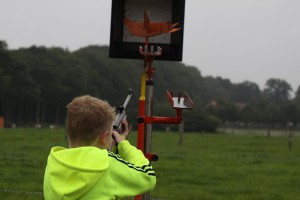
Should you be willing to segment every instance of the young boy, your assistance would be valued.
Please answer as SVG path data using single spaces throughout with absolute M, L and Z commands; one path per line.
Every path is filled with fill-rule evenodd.
M 150 191 L 154 188 L 156 181 L 155 174 L 149 162 L 144 156 L 142 152 L 129 144 L 129 142 L 125 139 L 128 135 L 128 125 L 127 121 L 123 121 L 124 130 L 122 136 L 112 129 L 112 125 L 115 118 L 115 113 L 113 108 L 105 101 L 89 96 L 82 96 L 74 99 L 67 106 L 67 131 L 69 143 L 69 148 L 59 147 L 53 147 L 48 158 L 44 179 L 44 196 L 46 200 L 56 200 L 60 199 L 69 200 L 109 200 L 135 196 Z M 119 156 L 107 150 L 110 146 L 112 142 L 112 135 L 116 139 Z

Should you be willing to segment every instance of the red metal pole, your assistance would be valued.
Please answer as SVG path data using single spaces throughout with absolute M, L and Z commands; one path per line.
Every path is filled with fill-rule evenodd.
M 137 144 L 137 148 L 141 150 L 143 153 L 144 151 L 144 123 L 138 123 L 138 127 Z M 145 113 L 144 114 L 145 104 L 145 100 L 139 100 L 139 116 L 143 116 Z

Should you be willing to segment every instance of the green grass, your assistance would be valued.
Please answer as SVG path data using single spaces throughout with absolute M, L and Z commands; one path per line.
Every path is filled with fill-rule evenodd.
M 43 175 L 48 154 L 51 147 L 57 145 L 65 145 L 66 143 L 64 137 L 64 130 L 36 129 L 0 129 L 0 168 L 1 166 L 0 175 L 0 191 L 0 200 L 5 199 L 10 200 L 15 199 L 43 199 L 43 196 L 39 194 L 35 194 L 35 192 L 42 192 L 43 186 Z M 3 192 L 3 190 L 11 190 L 8 192 Z M 25 193 L 28 191 L 32 193 Z
M 170 199 L 233 200 L 231 199 L 240 200 L 268 200 L 294 200 L 299 198 L 300 192 L 300 163 L 298 137 L 294 142 L 294 148 L 289 152 L 286 137 L 278 137 L 270 138 L 253 135 L 240 135 L 186 134 L 184 140 L 184 145 L 178 146 L 175 141 L 176 135 L 162 133 L 161 135 L 156 135 L 154 139 L 154 144 L 158 143 L 161 144 L 153 149 L 160 153 L 160 161 L 154 164 L 158 178 L 158 184 L 152 196 L 157 198 Z
M 291 151 L 288 150 L 288 137 L 283 135 L 269 138 L 261 135 L 251 134 L 197 134 L 185 133 L 183 144 L 178 146 L 178 135 L 174 133 L 153 132 L 153 151 L 159 155 L 159 161 L 153 163 L 157 176 L 157 185 L 151 195 L 154 199 L 184 200 L 182 199 L 222 200 L 298 200 L 300 195 L 300 144 L 299 136 L 293 138 L 293 146 Z M 43 199 L 42 195 L 33 192 L 42 192 L 43 176 L 46 161 L 50 148 L 57 145 L 67 146 L 63 129 L 54 130 L 42 129 L 0 129 L 0 199 Z M 133 144 L 137 143 L 134 131 L 130 137 Z M 6 193 L 2 190 L 11 190 Z

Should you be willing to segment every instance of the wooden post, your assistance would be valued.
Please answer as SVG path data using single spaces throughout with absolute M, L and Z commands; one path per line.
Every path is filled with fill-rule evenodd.
M 291 122 L 287 125 L 289 126 L 288 141 L 288 148 L 290 152 L 292 148 L 292 133 L 293 135 L 292 131 L 293 123 Z

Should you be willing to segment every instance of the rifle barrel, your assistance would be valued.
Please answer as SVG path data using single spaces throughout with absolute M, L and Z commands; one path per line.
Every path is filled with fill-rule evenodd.
M 132 90 L 133 89 L 129 88 L 128 93 L 128 95 L 123 105 L 124 110 L 125 110 L 131 98 L 132 94 Z

